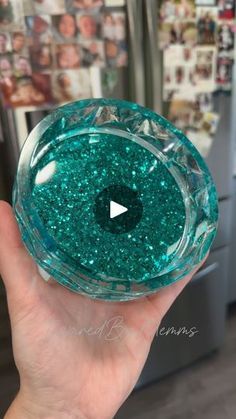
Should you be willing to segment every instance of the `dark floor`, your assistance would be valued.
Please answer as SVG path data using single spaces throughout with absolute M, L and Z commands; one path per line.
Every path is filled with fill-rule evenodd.
M 116 416 L 116 419 L 156 419 L 160 418 L 169 419 L 236 419 L 236 310 L 234 306 L 230 311 L 227 322 L 227 327 L 225 343 L 221 350 L 212 354 L 206 358 L 183 370 L 162 380 L 157 383 L 135 392 L 129 397 Z M 16 372 L 9 369 L 0 374 L 0 417 L 2 417 L 18 388 L 18 382 Z
M 116 419 L 156 419 L 160 418 L 169 419 L 236 419 L 236 311 L 234 306 L 230 311 L 227 323 L 226 338 L 224 346 L 218 351 L 189 367 L 154 384 L 133 393 L 124 404 L 116 416 Z

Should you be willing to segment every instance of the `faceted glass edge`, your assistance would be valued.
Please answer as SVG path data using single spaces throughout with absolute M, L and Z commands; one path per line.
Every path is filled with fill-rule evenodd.
M 49 272 L 58 282 L 83 294 L 88 294 L 95 298 L 124 300 L 131 299 L 154 292 L 162 287 L 174 282 L 186 275 L 204 258 L 215 236 L 218 216 L 216 191 L 209 171 L 204 161 L 196 149 L 184 135 L 168 121 L 164 118 L 155 114 L 154 112 L 139 105 L 124 101 L 117 101 L 113 99 L 97 99 L 76 102 L 59 108 L 40 122 L 36 128 L 32 131 L 25 144 L 20 158 L 19 167 L 14 188 L 13 199 L 15 210 L 15 214 L 19 224 L 23 238 L 31 254 L 40 266 Z M 172 141 L 174 153 L 172 149 L 172 159 L 181 156 L 181 148 L 186 148 L 192 160 L 192 164 L 198 163 L 195 172 L 200 168 L 202 173 L 199 173 L 198 180 L 201 185 L 199 192 L 201 196 L 205 191 L 205 198 L 200 196 L 200 202 L 195 203 L 196 208 L 203 205 L 202 199 L 207 200 L 206 205 L 212 211 L 208 216 L 204 240 L 201 246 L 195 240 L 190 247 L 191 253 L 187 252 L 183 260 L 173 270 L 163 277 L 158 276 L 148 281 L 147 290 L 145 284 L 131 283 L 122 284 L 122 280 L 118 285 L 127 287 L 124 294 L 124 290 L 105 288 L 111 284 L 89 277 L 84 281 L 81 272 L 70 272 L 67 265 L 62 269 L 62 264 L 57 262 L 54 255 L 41 244 L 42 239 L 35 228 L 35 239 L 33 244 L 27 232 L 32 226 L 32 219 L 28 215 L 31 209 L 26 206 L 24 202 L 27 192 L 26 186 L 28 165 L 37 156 L 35 151 L 40 144 L 36 143 L 46 134 L 47 141 L 52 133 L 53 129 L 52 121 L 66 124 L 69 120 L 65 118 L 72 115 L 78 124 L 78 109 L 90 116 L 91 112 L 95 111 L 91 122 L 94 123 L 97 108 L 102 106 L 115 108 L 114 112 L 122 113 L 122 109 L 131 111 L 131 126 L 136 117 L 132 113 L 137 111 L 140 119 L 140 112 L 144 123 L 146 117 L 150 124 L 155 120 L 163 131 L 164 143 Z M 184 175 L 188 178 L 193 173 L 189 169 L 188 162 L 177 161 L 177 166 L 183 168 L 185 163 L 187 171 Z M 145 133 L 144 137 L 157 146 L 159 141 L 155 132 L 153 138 Z M 88 280 L 94 282 L 88 288 Z M 126 120 L 125 130 L 130 127 Z M 182 156 L 186 159 L 186 149 Z M 79 275 L 80 285 L 76 284 Z M 102 283 L 104 287 L 104 292 L 101 292 Z M 128 292 L 128 285 L 133 289 Z M 166 129 L 168 133 L 167 139 Z

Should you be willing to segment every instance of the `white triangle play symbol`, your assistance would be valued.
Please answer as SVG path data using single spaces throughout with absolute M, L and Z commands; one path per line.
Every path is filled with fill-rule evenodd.
M 110 218 L 114 218 L 123 213 L 127 212 L 128 210 L 127 208 L 121 205 L 114 201 L 110 201 Z

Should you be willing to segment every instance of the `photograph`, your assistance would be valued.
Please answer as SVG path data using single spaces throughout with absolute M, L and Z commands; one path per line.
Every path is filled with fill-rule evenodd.
M 171 23 L 177 20 L 190 20 L 195 18 L 195 4 L 194 0 L 162 0 L 161 3 L 159 15 L 162 22 L 169 22 Z
M 213 110 L 213 100 L 212 93 L 200 93 L 196 94 L 196 102 L 199 110 L 204 113 L 205 112 L 209 112 Z
M 175 81 L 176 85 L 181 85 L 183 82 L 185 78 L 185 68 L 182 66 L 177 66 L 175 69 Z
M 9 106 L 10 106 L 9 102 L 9 98 L 12 93 L 14 89 L 15 83 L 14 70 L 13 66 L 12 57 L 9 53 L 5 55 L 0 55 L 0 86 L 1 98 L 3 101 L 3 105 L 8 107 Z
M 23 5 L 23 8 L 24 16 L 32 16 L 36 13 L 35 11 L 35 7 L 32 0 L 21 0 Z M 45 12 L 48 13 L 48 12 L 49 11 Z
M 227 57 L 219 57 L 217 60 L 217 69 L 216 80 L 218 87 L 222 87 L 223 89 L 227 89 L 227 90 L 231 88 L 232 80 L 232 72 L 233 60 Z
M 192 128 L 196 130 L 200 130 L 202 126 L 203 122 L 203 116 L 204 114 L 200 111 L 196 109 L 194 109 L 191 114 L 191 128 Z
M 214 47 L 199 47 L 197 48 L 196 49 L 196 65 L 199 65 L 210 64 L 214 63 L 216 55 L 216 48 Z
M 24 106 L 38 106 L 52 103 L 50 77 L 49 75 L 33 73 L 31 77 L 23 77 L 17 80 L 14 80 L 11 90 L 5 91 L 4 98 L 5 104 L 9 106 L 15 107 Z
M 195 5 L 198 6 L 217 6 L 218 0 L 195 0 Z
M 53 16 L 52 18 L 53 32 L 53 37 L 55 42 L 58 43 L 64 43 L 62 44 L 76 42 L 77 28 L 75 17 L 75 16 L 67 13 L 59 16 Z
M 16 78 L 12 75 L 9 77 L 2 77 L 0 71 L 0 84 L 1 100 L 1 104 L 6 108 L 7 108 L 11 107 L 10 98 L 16 87 Z
M 163 87 L 163 101 L 166 102 L 170 102 L 173 100 L 174 94 L 175 96 L 176 91 L 172 89 L 168 89 L 167 87 Z
M 207 132 L 204 129 L 194 130 L 190 128 L 186 131 L 186 135 L 187 137 L 193 144 L 197 149 L 201 155 L 202 157 L 206 158 L 209 154 L 213 143 L 214 137 L 213 137 Z
M 81 66 L 80 47 L 76 44 L 61 44 L 56 46 L 56 51 L 57 67 L 63 69 L 78 68 Z
M 217 32 L 217 18 L 218 8 L 216 7 L 197 7 L 196 12 L 197 10 L 197 22 L 198 40 L 198 44 L 203 45 L 212 45 L 216 44 Z
M 218 27 L 218 43 L 219 55 L 221 55 L 221 53 L 226 54 L 233 57 L 234 49 L 234 29 L 233 24 L 228 22 L 223 22 L 225 23 L 221 23 Z
M 78 33 L 77 37 L 78 41 L 85 40 L 87 40 L 95 38 L 101 38 L 101 35 L 100 30 L 101 24 L 100 15 L 96 16 L 91 15 L 87 14 L 76 14 L 76 21 L 77 25 Z
M 126 0 L 104 0 L 104 5 L 107 7 L 121 7 L 126 5 Z
M 54 15 L 61 14 L 65 13 L 66 9 L 65 8 L 65 0 L 39 0 L 31 0 L 34 10 L 34 14 L 47 14 Z
M 197 41 L 197 30 L 196 26 L 194 22 L 183 22 L 177 21 L 173 23 L 160 23 L 159 40 L 159 45 L 160 49 L 165 49 L 171 45 L 185 45 L 191 47 L 195 46 Z
M 181 65 L 177 66 L 164 67 L 164 88 L 175 90 L 184 88 L 189 83 L 186 79 L 187 73 L 187 68 Z
M 234 19 L 235 13 L 235 0 L 218 0 L 218 14 L 219 18 L 225 20 L 229 19 L 230 20 Z
M 171 100 L 183 101 L 195 102 L 195 98 L 196 94 L 192 80 L 190 76 L 190 72 L 193 70 L 187 69 L 186 68 L 188 74 L 186 75 L 186 79 L 190 79 L 188 80 L 191 81 L 191 85 L 184 85 L 175 89 L 169 88 L 164 86 L 163 93 L 165 97 L 169 96 Z
M 192 119 L 192 114 L 194 107 L 194 103 L 190 101 L 186 100 L 173 100 L 170 105 L 168 116 L 168 119 L 178 128 L 184 131 L 185 132 L 187 128 L 187 127 L 191 126 L 192 122 L 191 117 Z
M 164 67 L 164 75 L 163 73 L 164 79 L 164 86 L 168 88 L 169 88 L 169 84 L 170 86 L 173 82 L 173 78 L 174 74 L 173 69 L 172 67 Z
M 12 31 L 18 31 L 24 30 L 24 14 L 23 5 L 21 1 L 17 0 L 0 0 L 0 32 L 1 30 Z
M 100 12 L 104 4 L 104 0 L 65 0 L 67 10 L 71 13 L 76 13 L 82 11 L 88 12 L 91 14 L 96 14 Z
M 9 54 L 5 54 L 7 55 L 0 55 L 0 78 L 3 79 L 8 79 L 12 77 L 13 75 L 13 69 L 12 56 Z
M 36 46 L 33 46 L 29 47 L 30 57 L 31 64 L 33 71 L 42 71 L 51 70 L 51 68 L 53 64 L 52 49 L 50 45 L 40 45 Z
M 211 135 L 215 135 L 218 127 L 219 121 L 219 114 L 217 113 L 207 111 L 209 112 L 203 112 L 203 118 L 202 122 L 201 129 L 207 132 Z
M 193 63 L 195 56 L 195 50 L 189 47 L 185 47 L 184 45 L 183 50 L 183 54 L 182 54 L 185 65 L 193 64 Z
M 0 32 L 0 54 L 5 54 L 11 51 L 12 49 L 10 34 L 6 32 Z
M 128 60 L 128 54 L 126 45 L 123 43 L 115 42 L 117 41 L 106 40 L 105 43 L 105 52 L 107 64 L 110 67 L 120 67 L 127 66 Z
M 75 100 L 87 98 L 91 97 L 91 86 L 90 73 L 88 69 L 80 69 L 76 70 L 52 71 L 52 90 L 54 99 L 58 103 L 64 103 L 69 102 Z
M 216 63 L 216 52 L 217 52 L 215 47 L 197 47 L 196 50 L 196 64 L 194 70 L 193 78 L 196 85 L 198 91 L 207 92 L 213 91 L 215 89 Z
M 105 66 L 105 56 L 104 45 L 104 41 L 98 41 L 94 40 L 92 41 L 87 41 L 80 44 L 81 58 L 81 66 L 86 67 L 94 66 L 103 67 Z
M 208 154 L 211 146 L 213 142 L 213 136 L 216 132 L 218 126 L 219 118 L 219 114 L 212 112 L 203 112 L 198 110 L 198 104 L 193 100 L 185 100 L 173 99 L 170 105 L 168 119 L 184 132 L 190 141 L 196 146 L 198 150 L 205 158 Z
M 92 78 L 92 87 L 96 86 L 94 90 L 98 90 L 98 92 L 100 91 L 99 95 L 96 96 L 113 97 L 122 98 L 123 96 L 123 90 L 122 79 L 120 76 L 121 71 L 122 73 L 122 69 L 118 68 L 112 68 L 107 67 L 100 69 L 100 75 L 101 76 L 96 79 L 94 84 L 94 78 Z
M 52 42 L 51 18 L 51 16 L 47 15 L 42 15 L 40 16 L 27 16 L 25 19 L 27 31 L 27 39 L 28 45 L 49 44 Z
M 12 23 L 13 23 L 14 19 L 13 8 L 12 2 L 9 0 L 0 0 L 0 26 L 3 25 L 8 25 Z
M 11 35 L 11 39 L 12 51 L 16 53 L 21 53 L 26 51 L 27 47 L 26 37 L 25 33 L 21 32 L 13 32 Z
M 112 13 L 105 13 L 103 16 L 102 25 L 103 39 L 122 41 L 126 39 L 126 16 L 124 12 L 122 13 L 114 12 Z
M 195 65 L 196 61 L 196 49 L 183 45 L 171 45 L 164 51 L 163 56 L 164 68 L 170 66 L 184 65 L 185 66 L 191 66 Z
M 183 99 L 189 99 L 189 90 L 195 88 L 195 84 L 193 76 L 194 70 L 194 66 L 185 66 L 181 65 L 171 65 L 164 68 L 164 82 L 163 89 L 165 98 L 169 91 L 174 91 L 176 97 L 177 93 Z
M 30 65 L 29 57 L 16 54 L 13 54 L 13 58 L 14 74 L 17 77 L 31 76 L 32 72 L 31 63 Z

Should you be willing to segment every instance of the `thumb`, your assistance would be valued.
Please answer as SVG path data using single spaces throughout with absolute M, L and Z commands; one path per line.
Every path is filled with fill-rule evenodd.
M 7 202 L 0 201 L 0 271 L 7 293 L 8 300 L 16 301 L 22 299 L 27 295 L 32 283 L 38 275 L 38 271 L 37 266 L 32 259 L 23 244 L 18 226 L 11 207 Z

